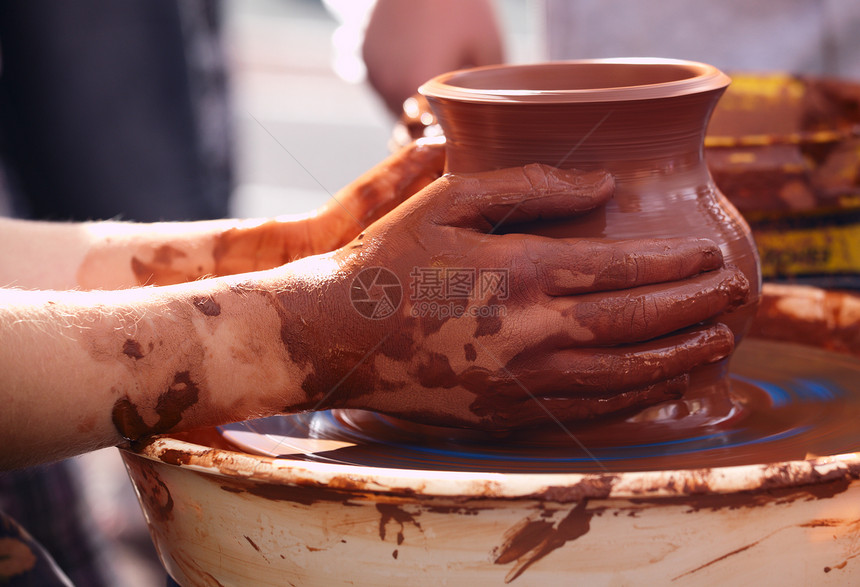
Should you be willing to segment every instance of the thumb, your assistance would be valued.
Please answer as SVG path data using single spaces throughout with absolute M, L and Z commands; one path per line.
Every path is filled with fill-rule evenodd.
M 450 174 L 443 177 L 445 188 L 451 200 L 441 220 L 444 224 L 493 232 L 504 226 L 530 221 L 546 219 L 560 219 L 578 215 L 603 205 L 610 199 L 614 192 L 614 178 L 607 172 L 600 170 L 592 171 L 564 170 L 541 164 L 530 164 L 522 167 L 468 174 Z

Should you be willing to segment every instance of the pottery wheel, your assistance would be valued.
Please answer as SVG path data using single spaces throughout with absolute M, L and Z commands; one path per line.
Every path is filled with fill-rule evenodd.
M 419 425 L 368 412 L 340 410 L 264 418 L 219 427 L 224 439 L 245 452 L 289 459 L 399 469 L 514 473 L 560 473 L 641 471 L 755 464 L 794 460 L 860 451 L 860 359 L 803 346 L 748 338 L 732 357 L 730 380 L 737 413 L 727 420 L 681 431 L 669 424 L 636 422 L 636 417 L 575 427 L 564 427 L 550 422 L 538 429 L 500 435 Z

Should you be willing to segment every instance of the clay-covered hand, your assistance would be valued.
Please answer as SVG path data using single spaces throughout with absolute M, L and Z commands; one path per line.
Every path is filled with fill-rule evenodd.
M 610 242 L 572 238 L 558 239 L 521 234 L 499 234 L 501 227 L 527 221 L 573 217 L 603 205 L 613 194 L 614 182 L 608 173 L 567 171 L 536 165 L 479 174 L 443 176 L 330 256 L 308 258 L 290 266 L 303 284 L 280 294 L 283 306 L 281 337 L 301 374 L 307 409 L 334 407 L 364 408 L 429 423 L 507 430 L 551 418 L 562 420 L 580 419 L 678 397 L 686 387 L 690 369 L 725 358 L 733 350 L 733 333 L 713 319 L 744 301 L 749 285 L 739 271 L 725 267 L 718 246 L 705 239 L 674 239 Z
M 391 155 L 335 194 L 320 208 L 307 214 L 243 220 L 232 219 L 185 223 L 135 224 L 112 222 L 68 227 L 73 237 L 54 238 L 55 245 L 39 257 L 35 264 L 31 255 L 22 257 L 18 263 L 0 269 L 0 277 L 8 275 L 13 283 L 38 287 L 97 289 L 121 289 L 138 285 L 170 285 L 195 281 L 204 277 L 232 275 L 275 268 L 300 258 L 332 251 L 351 241 L 358 233 L 441 175 L 445 164 L 444 138 L 435 138 L 413 142 Z M 73 268 L 76 258 L 73 236 L 85 252 L 77 270 L 64 279 L 49 278 L 59 272 L 53 267 L 39 273 L 29 268 L 44 265 L 43 258 L 70 259 L 57 265 Z M 0 229 L 0 244 L 34 237 L 21 230 L 19 224 Z M 58 232 L 57 225 L 42 229 L 39 235 Z
M 215 262 L 214 275 L 228 275 L 272 268 L 302 257 L 332 251 L 349 242 L 365 228 L 383 216 L 409 197 L 441 176 L 443 172 L 445 157 L 443 137 L 412 142 L 391 155 L 333 195 L 323 206 L 308 217 L 290 221 L 276 220 L 226 231 L 216 239 L 214 254 Z

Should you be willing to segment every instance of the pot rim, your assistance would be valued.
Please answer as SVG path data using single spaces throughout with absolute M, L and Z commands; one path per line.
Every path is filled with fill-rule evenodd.
M 586 498 L 623 499 L 698 497 L 717 494 L 748 493 L 778 489 L 797 489 L 840 480 L 849 482 L 860 479 L 860 452 L 775 463 L 692 469 L 634 472 L 517 474 L 395 469 L 291 460 L 254 455 L 206 446 L 168 436 L 158 436 L 132 447 L 120 447 L 122 452 L 139 455 L 151 461 L 245 482 L 322 488 L 347 492 L 385 494 L 391 496 L 453 498 L 461 500 L 500 499 L 538 499 L 562 502 L 579 501 Z
M 700 62 L 676 59 L 645 57 L 630 58 L 592 59 L 544 62 L 529 64 L 495 65 L 464 69 L 448 72 L 435 77 L 419 87 L 418 92 L 431 100 L 450 100 L 475 103 L 497 103 L 536 104 L 591 102 L 613 102 L 674 97 L 716 90 L 722 90 L 730 84 L 731 78 L 716 67 Z M 609 81 L 612 70 L 620 71 L 622 65 L 627 71 L 631 65 L 661 70 L 665 73 L 672 72 L 678 77 L 667 81 L 630 85 L 607 85 L 603 87 L 590 87 L 559 89 L 534 89 L 487 87 L 471 87 L 458 84 L 458 80 L 476 80 L 497 78 L 508 73 L 526 73 L 543 70 L 555 73 L 580 69 L 598 71 Z

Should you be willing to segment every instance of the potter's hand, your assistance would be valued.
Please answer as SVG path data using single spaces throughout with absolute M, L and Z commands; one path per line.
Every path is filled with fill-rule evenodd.
M 410 197 L 440 177 L 444 171 L 445 157 L 445 138 L 438 137 L 417 140 L 400 149 L 359 177 L 337 193 L 318 213 L 320 219 L 315 228 L 333 236 L 335 240 L 326 243 L 316 252 L 329 252 L 344 245 L 352 240 L 365 228 L 382 217 Z
M 335 250 L 352 240 L 359 232 L 441 175 L 444 167 L 444 139 L 428 139 L 410 144 L 387 158 L 338 192 L 320 209 L 306 215 L 261 219 L 141 224 L 120 222 L 70 223 L 40 223 L 0 218 L 0 250 L 17 251 L 0 262 L 0 284 L 31 288 L 70 289 L 120 289 L 141 285 L 168 285 L 194 281 L 207 276 L 222 276 L 274 268 L 296 259 Z
M 519 234 L 497 235 L 498 226 L 533 220 L 571 217 L 604 204 L 614 191 L 611 176 L 601 172 L 581 173 L 531 165 L 521 168 L 466 176 L 446 175 L 393 211 L 335 254 L 294 264 L 311 294 L 301 315 L 286 319 L 282 337 L 302 372 L 307 408 L 348 407 L 369 409 L 431 423 L 503 429 L 547 419 L 546 407 L 560 420 L 578 419 L 677 397 L 686 385 L 690 369 L 726 357 L 733 348 L 733 334 L 723 325 L 697 326 L 742 302 L 749 288 L 740 272 L 724 268 L 718 247 L 708 240 L 680 239 L 616 242 L 549 238 Z
M 216 266 L 214 271 L 215 275 L 228 275 L 272 268 L 302 257 L 332 251 L 349 242 L 365 228 L 386 214 L 405 200 L 438 178 L 443 172 L 445 156 L 443 138 L 415 141 L 394 153 L 333 195 L 329 201 L 307 218 L 296 221 L 273 220 L 246 228 L 241 227 L 226 232 L 218 238 L 215 252 Z
M 692 326 L 717 315 L 745 296 L 747 283 L 735 272 L 722 268 L 719 252 L 710 242 L 690 240 L 608 243 L 492 233 L 500 223 L 572 216 L 603 204 L 612 192 L 612 179 L 601 173 L 580 174 L 536 166 L 465 177 L 447 176 L 433 183 L 374 224 L 345 247 L 325 255 L 308 257 L 272 270 L 167 286 L 106 291 L 36 291 L 0 289 L 0 440 L 0 468 L 26 465 L 146 436 L 226 423 L 286 411 L 342 406 L 372 409 L 433 423 L 501 429 L 546 419 L 545 406 L 559 419 L 574 419 L 661 400 L 683 388 L 685 374 L 696 366 L 725 356 L 732 348 L 732 335 L 722 326 Z M 52 228 L 40 225 L 23 230 L 54 233 Z M 163 257 L 179 255 L 169 247 Z

